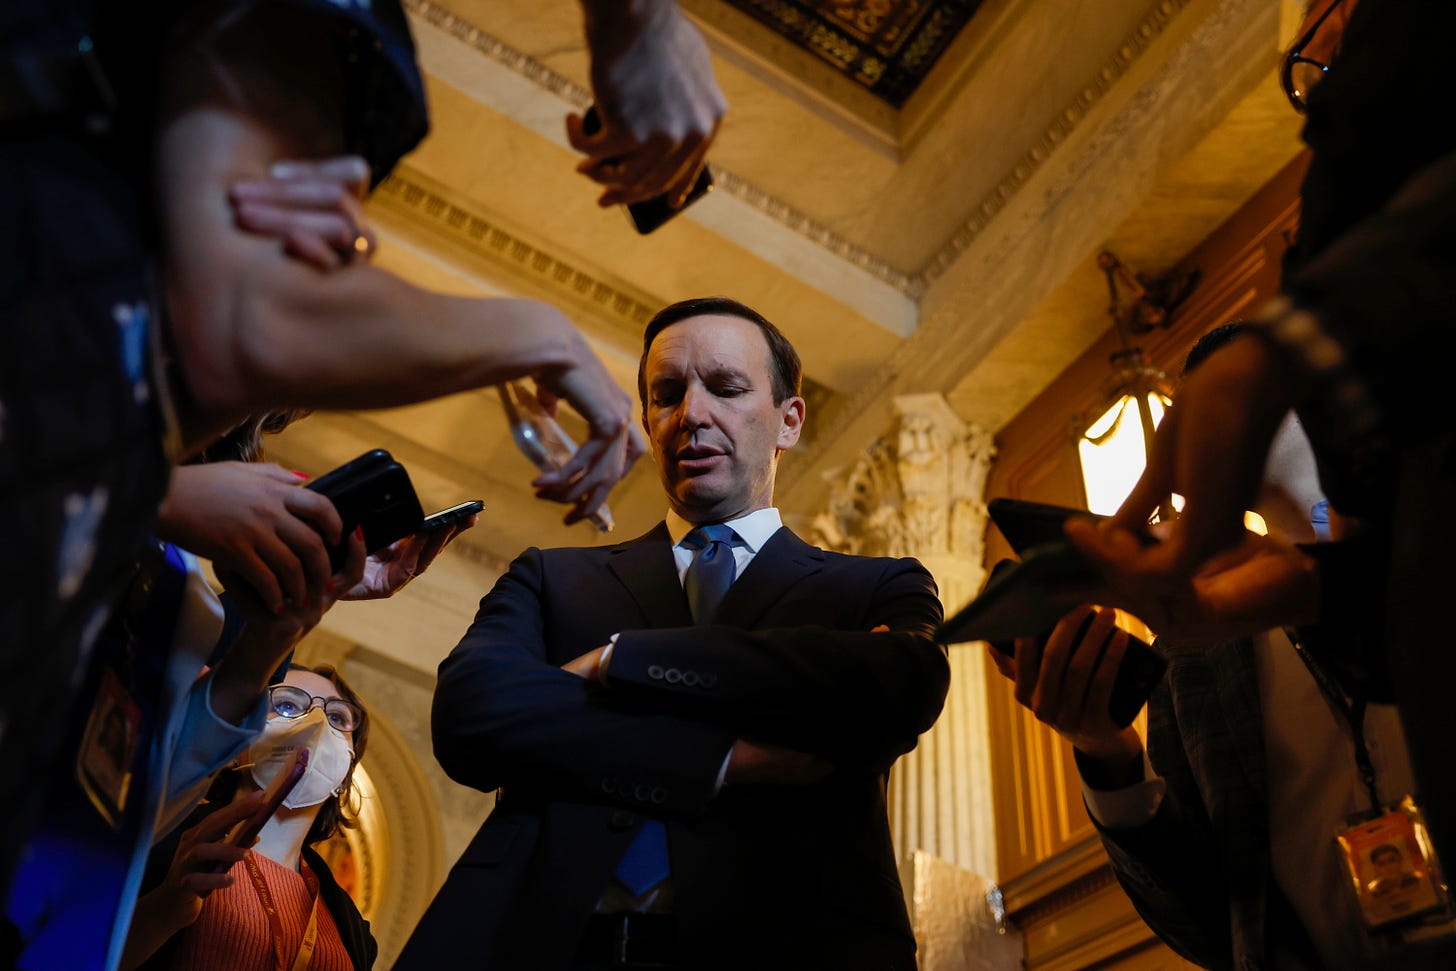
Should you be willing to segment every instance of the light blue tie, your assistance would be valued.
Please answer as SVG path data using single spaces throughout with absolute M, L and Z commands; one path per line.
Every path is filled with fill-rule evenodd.
M 684 576 L 684 586 L 695 621 L 699 625 L 711 623 L 735 577 L 736 569 L 731 545 L 737 534 L 727 525 L 716 524 L 695 528 L 681 544 L 697 551 Z M 616 878 L 636 897 L 642 897 L 671 874 L 665 828 L 659 820 L 647 819 L 613 872 Z
M 696 527 L 682 542 L 683 546 L 698 550 L 684 575 L 684 587 L 695 622 L 700 625 L 713 624 L 723 600 L 735 578 L 736 567 L 731 542 L 738 537 L 731 527 L 721 524 Z

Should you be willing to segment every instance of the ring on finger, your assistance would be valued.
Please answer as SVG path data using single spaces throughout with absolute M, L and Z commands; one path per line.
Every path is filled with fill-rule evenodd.
M 338 248 L 338 252 L 345 262 L 351 262 L 356 258 L 367 258 L 371 253 L 374 247 L 374 243 L 367 234 L 362 231 L 357 224 L 349 219 L 348 224 L 351 235 L 350 241 L 346 246 Z

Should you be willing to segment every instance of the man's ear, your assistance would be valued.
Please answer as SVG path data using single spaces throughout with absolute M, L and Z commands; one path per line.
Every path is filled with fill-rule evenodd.
M 790 396 L 780 406 L 782 419 L 776 445 L 779 450 L 785 450 L 793 447 L 800 438 L 806 413 L 806 402 L 801 396 Z

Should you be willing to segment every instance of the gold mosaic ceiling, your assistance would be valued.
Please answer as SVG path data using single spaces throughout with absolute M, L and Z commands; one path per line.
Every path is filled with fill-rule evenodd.
M 824 60 L 892 106 L 901 107 L 927 75 L 937 59 L 980 6 L 984 0 L 724 0 Z

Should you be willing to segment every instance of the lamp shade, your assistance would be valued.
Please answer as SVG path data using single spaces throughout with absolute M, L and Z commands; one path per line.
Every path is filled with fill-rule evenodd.
M 1144 387 L 1125 391 L 1079 435 L 1077 445 L 1087 506 L 1092 513 L 1114 514 L 1134 487 L 1146 466 L 1152 433 L 1161 421 L 1171 402 L 1170 398 L 1159 389 Z

